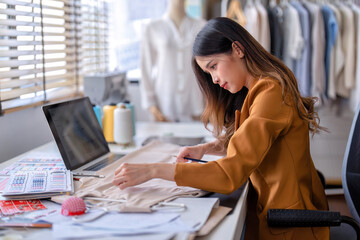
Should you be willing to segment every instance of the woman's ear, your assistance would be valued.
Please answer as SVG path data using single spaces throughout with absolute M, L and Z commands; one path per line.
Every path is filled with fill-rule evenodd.
M 238 41 L 234 41 L 232 44 L 233 51 L 241 58 L 244 58 L 244 54 L 243 47 Z

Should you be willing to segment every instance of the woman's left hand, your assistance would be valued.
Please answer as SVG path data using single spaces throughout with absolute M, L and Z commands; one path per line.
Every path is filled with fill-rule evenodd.
M 118 187 L 122 190 L 128 187 L 137 185 L 145 182 L 154 178 L 160 178 L 171 181 L 174 181 L 175 169 L 175 164 L 165 163 L 152 163 L 148 164 L 128 163 L 122 163 L 119 168 L 115 170 L 115 176 L 113 180 L 113 184 Z
M 151 170 L 155 168 L 150 168 L 151 164 L 139 164 L 127 163 L 123 163 L 115 172 L 115 176 L 113 180 L 113 184 L 118 187 L 122 190 L 128 187 L 140 184 L 145 182 L 153 178 L 153 170 Z

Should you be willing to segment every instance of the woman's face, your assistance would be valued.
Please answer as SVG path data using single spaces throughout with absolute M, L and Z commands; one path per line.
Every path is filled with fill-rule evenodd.
M 212 78 L 214 84 L 219 84 L 223 88 L 227 90 L 232 93 L 236 93 L 241 90 L 244 86 L 249 87 L 252 79 L 246 67 L 244 56 L 242 51 L 238 49 L 233 49 L 232 54 L 219 54 L 207 56 L 200 56 L 194 57 L 197 63 L 203 71 L 210 74 Z

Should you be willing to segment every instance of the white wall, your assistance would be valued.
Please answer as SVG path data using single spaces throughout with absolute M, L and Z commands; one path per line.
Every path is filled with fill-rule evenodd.
M 0 118 L 0 162 L 7 160 L 27 151 L 39 146 L 52 140 L 52 136 L 44 115 L 40 107 L 31 108 L 11 113 L 6 114 Z

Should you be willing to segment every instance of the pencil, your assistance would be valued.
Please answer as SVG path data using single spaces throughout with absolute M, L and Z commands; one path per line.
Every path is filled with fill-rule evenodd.
M 12 222 L 8 222 L 6 223 L 0 223 L 0 227 L 25 227 L 42 228 L 51 228 L 52 226 L 52 224 L 50 223 L 27 223 L 29 222 L 21 223 Z
M 184 159 L 196 162 L 205 163 L 209 162 L 208 161 L 197 159 L 192 158 L 188 157 L 183 157 Z M 175 155 L 172 156 L 177 158 L 177 156 Z

